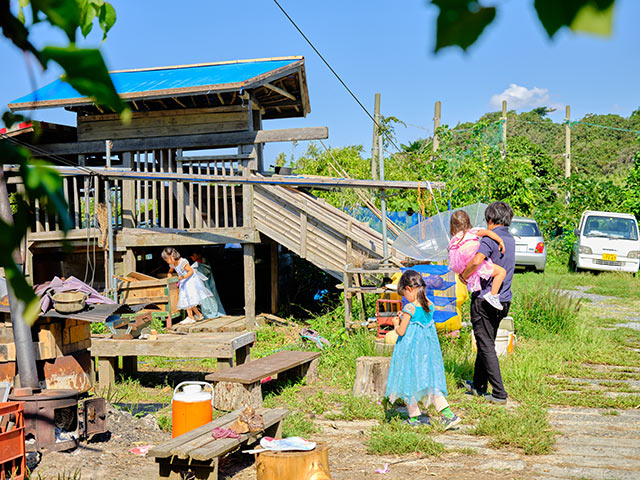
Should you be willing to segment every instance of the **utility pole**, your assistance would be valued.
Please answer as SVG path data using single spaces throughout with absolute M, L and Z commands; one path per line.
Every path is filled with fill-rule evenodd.
M 23 302 L 18 300 L 12 287 L 8 280 L 7 285 L 10 315 L 16 351 L 16 358 L 21 387 L 25 387 L 35 389 L 39 389 L 39 383 L 35 359 L 31 329 L 24 319 L 24 312 L 25 306 Z M 10 225 L 14 223 L 9 201 L 7 189 L 2 166 L 0 166 L 0 218 L 6 223 Z M 22 271 L 23 261 L 18 248 L 11 253 L 14 261 L 20 270 Z
M 568 105 L 566 106 L 565 127 L 565 169 L 564 173 L 565 179 L 569 178 L 571 174 L 571 138 L 570 115 L 570 106 Z M 568 204 L 570 200 L 570 194 L 568 189 L 567 191 L 565 201 Z
M 378 160 L 379 150 L 378 142 L 380 119 L 380 93 L 375 93 L 374 120 L 375 118 L 373 129 L 373 140 L 371 158 L 371 175 L 373 180 L 377 180 L 376 161 Z
M 502 118 L 501 116 L 502 124 L 502 150 L 501 154 L 503 159 L 506 157 L 507 141 L 507 101 L 503 99 L 502 104 Z
M 440 140 L 437 131 L 441 124 L 441 104 L 440 100 L 435 102 L 434 119 L 433 117 L 434 127 L 433 139 L 432 143 L 433 151 L 435 153 L 439 147 Z
M 388 240 L 387 227 L 386 220 L 387 222 L 386 207 L 386 193 L 384 189 L 381 189 L 381 202 L 382 224 L 383 248 L 383 258 L 386 260 L 388 256 Z M 379 135 L 379 162 L 380 180 L 384 181 L 384 159 L 383 140 L 381 135 Z

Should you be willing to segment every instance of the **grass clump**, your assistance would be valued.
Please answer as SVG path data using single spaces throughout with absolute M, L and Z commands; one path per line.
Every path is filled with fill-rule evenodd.
M 357 397 L 351 394 L 346 394 L 341 396 L 337 399 L 341 406 L 341 412 L 338 414 L 326 414 L 327 418 L 331 420 L 344 420 L 348 421 L 366 419 L 382 420 L 385 416 L 384 408 L 381 403 L 366 397 Z
M 295 412 L 284 419 L 283 424 L 283 437 L 299 436 L 303 437 L 307 437 L 316 433 L 320 430 L 314 422 L 307 418 L 303 412 Z
M 429 427 L 416 427 L 403 424 L 399 420 L 395 420 L 390 422 L 382 424 L 371 429 L 369 436 L 366 442 L 368 453 L 379 455 L 417 453 L 428 456 L 438 456 L 447 450 L 445 446 L 431 438 Z
M 558 293 L 559 285 L 553 287 L 541 281 L 522 287 L 514 294 L 513 317 L 517 319 L 516 324 L 516 332 L 524 337 L 540 339 L 551 335 L 562 334 L 566 335 L 575 330 L 581 301 Z
M 474 435 L 491 436 L 490 445 L 494 448 L 499 448 L 504 446 L 519 447 L 528 455 L 543 454 L 549 454 L 555 441 L 555 432 L 548 423 L 546 407 L 534 405 L 521 405 L 514 413 L 503 408 L 494 408 L 490 415 L 481 419 L 473 431 Z

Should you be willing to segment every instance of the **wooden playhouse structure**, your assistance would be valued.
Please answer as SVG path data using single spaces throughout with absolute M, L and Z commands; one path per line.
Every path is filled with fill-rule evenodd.
M 284 57 L 110 72 L 115 86 L 133 113 L 130 124 L 122 124 L 118 115 L 103 109 L 59 79 L 9 104 L 11 111 L 46 108 L 63 108 L 76 114 L 77 126 L 60 129 L 46 124 L 39 129 L 47 135 L 32 136 L 33 124 L 23 124 L 15 131 L 6 133 L 0 141 L 15 141 L 29 147 L 35 155 L 53 163 L 63 176 L 64 193 L 69 205 L 73 226 L 65 238 L 75 252 L 88 253 L 98 243 L 98 263 L 104 263 L 102 253 L 112 240 L 115 259 L 115 275 L 123 275 L 136 270 L 139 248 L 238 244 L 242 245 L 245 318 L 252 326 L 255 319 L 256 289 L 269 289 L 271 311 L 278 309 L 278 260 L 279 244 L 342 280 L 345 266 L 357 251 L 371 258 L 382 258 L 382 236 L 367 225 L 306 192 L 303 188 L 418 188 L 417 182 L 393 182 L 273 175 L 264 169 L 263 144 L 328 138 L 327 127 L 267 130 L 262 127 L 268 119 L 303 117 L 310 112 L 304 57 Z M 43 281 L 38 269 L 62 251 L 64 235 L 55 216 L 49 214 L 36 201 L 32 226 L 27 238 L 26 269 L 32 281 Z M 270 281 L 256 285 L 255 248 L 263 245 L 270 253 Z M 113 239 L 107 239 L 104 212 L 100 207 L 108 196 L 113 208 Z M 9 188 L 20 188 L 19 179 L 8 171 Z M 110 163 L 106 157 L 106 141 L 110 141 Z

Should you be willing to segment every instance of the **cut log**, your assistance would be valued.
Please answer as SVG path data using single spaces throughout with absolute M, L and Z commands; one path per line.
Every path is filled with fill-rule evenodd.
M 369 396 L 377 399 L 381 399 L 385 396 L 386 387 L 390 364 L 391 357 L 359 357 L 357 360 L 356 378 L 353 392 L 355 396 Z
M 256 455 L 257 480 L 332 480 L 329 472 L 328 449 L 326 442 L 317 442 L 315 449 L 310 451 L 283 452 L 267 451 Z
M 215 384 L 214 389 L 214 408 L 225 411 L 229 411 L 248 406 L 258 408 L 262 407 L 262 394 L 260 382 L 245 384 L 233 382 L 220 381 Z

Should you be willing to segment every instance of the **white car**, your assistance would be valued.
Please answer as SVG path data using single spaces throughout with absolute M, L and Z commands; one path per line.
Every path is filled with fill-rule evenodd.
M 636 219 L 633 215 L 620 213 L 592 211 L 585 211 L 582 215 L 579 226 L 575 232 L 578 238 L 574 244 L 571 260 L 571 267 L 576 270 L 586 269 L 604 271 L 618 271 L 634 273 L 638 272 L 640 261 L 640 238 Z

